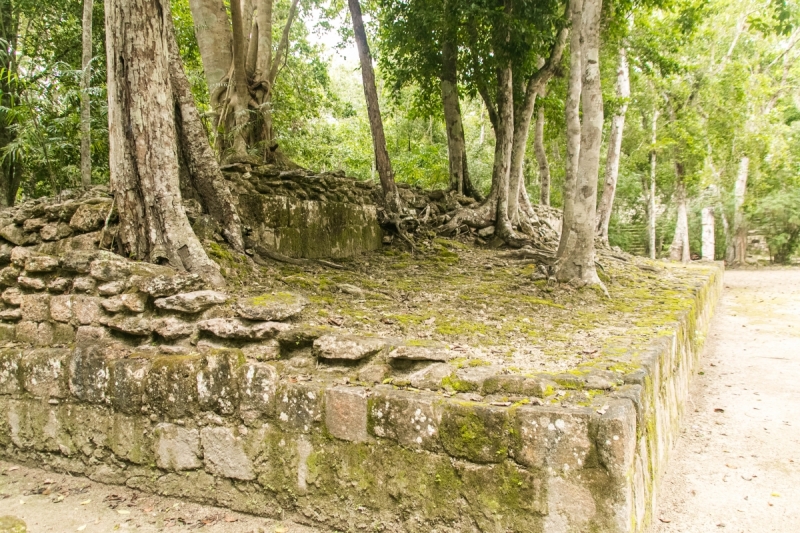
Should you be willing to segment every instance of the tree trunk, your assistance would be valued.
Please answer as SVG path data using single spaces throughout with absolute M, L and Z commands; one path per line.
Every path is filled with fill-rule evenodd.
M 348 0 L 361 67 L 364 91 L 373 143 L 376 166 L 384 196 L 387 213 L 399 213 L 401 209 L 401 203 L 394 179 L 394 175 L 386 146 L 385 136 L 379 106 L 378 96 L 373 69 L 371 56 L 363 23 L 359 0 Z
M 650 166 L 649 185 L 646 189 L 648 194 L 647 210 L 648 220 L 648 233 L 649 255 L 650 259 L 656 259 L 656 180 L 657 156 L 655 146 L 657 139 L 657 123 L 659 115 L 659 111 L 654 108 L 651 126 L 651 149 L 649 154 Z
M 247 156 L 247 151 L 249 134 L 248 130 L 249 120 L 249 107 L 250 97 L 246 72 L 246 53 L 244 25 L 241 0 L 233 0 L 229 3 L 231 8 L 232 44 L 232 74 L 230 79 L 229 96 L 227 105 L 226 114 L 232 116 L 233 131 L 226 132 L 232 136 L 231 143 L 234 156 L 239 158 Z
M 120 219 L 118 239 L 123 255 L 136 259 L 164 263 L 199 274 L 217 287 L 224 284 L 218 265 L 209 259 L 192 229 L 184 211 L 180 191 L 175 99 L 171 77 L 172 51 L 175 47 L 169 1 L 165 0 L 108 0 L 105 5 L 107 42 L 109 137 L 111 185 Z
M 715 258 L 715 226 L 714 209 L 710 207 L 705 207 L 702 211 L 702 260 L 707 261 L 713 261 Z
M 465 142 L 459 100 L 457 84 L 457 47 L 454 39 L 451 35 L 453 29 L 448 26 L 444 29 L 442 44 L 442 63 L 441 88 L 444 114 L 448 144 L 448 154 L 450 178 L 449 189 L 464 195 L 464 173 L 465 165 L 463 159 L 465 155 Z M 451 14 L 448 9 L 452 1 L 445 0 L 445 25 L 450 21 Z
M 91 151 L 91 123 L 89 90 L 91 82 L 92 34 L 93 0 L 84 0 L 83 9 L 82 34 L 82 68 L 80 104 L 81 110 L 80 119 L 81 141 L 81 179 L 83 188 L 91 188 L 91 174 L 92 170 Z
M 677 221 L 673 241 L 670 247 L 670 260 L 674 261 L 689 262 L 690 258 L 687 205 L 687 199 L 686 188 L 684 182 L 684 172 L 682 163 L 676 162 L 677 185 L 675 197 L 677 204 Z
M 197 40 L 210 97 L 210 104 L 215 115 L 214 124 L 217 128 L 227 86 L 227 81 L 232 64 L 232 33 L 226 10 L 222 0 L 189 0 Z
M 493 170 L 493 184 L 496 184 L 495 234 L 505 240 L 513 235 L 509 212 L 510 197 L 512 193 L 510 189 L 510 176 L 514 134 L 513 91 L 512 69 L 510 62 L 498 69 L 497 76 L 498 83 L 497 100 L 498 123 L 495 132 L 496 139 Z M 512 192 L 517 195 L 517 190 Z
M 604 188 L 598 209 L 597 234 L 604 245 L 609 246 L 608 233 L 610 220 L 612 212 L 619 171 L 621 148 L 626 113 L 630 96 L 630 81 L 626 47 L 622 45 L 619 52 L 619 63 L 617 72 L 616 91 L 617 98 L 621 100 L 621 105 L 616 114 L 612 118 L 606 163 Z
M 4 46 L 0 58 L 0 69 L 6 74 L 0 77 L 0 103 L 4 108 L 9 109 L 17 105 L 17 100 L 19 96 L 19 86 L 16 80 L 17 67 L 16 60 L 16 47 L 19 16 L 14 13 L 11 0 L 2 0 L 0 4 L 0 37 Z M 0 163 L 0 207 L 8 207 L 14 205 L 21 180 L 20 166 L 13 154 L 8 154 Z M 4 112 L 0 117 L 0 150 L 16 140 L 15 126 L 12 114 Z
M 727 261 L 733 265 L 744 265 L 746 261 L 747 235 L 747 229 L 744 216 L 743 206 L 745 199 L 748 175 L 749 173 L 749 157 L 746 156 L 741 158 L 734 191 L 734 213 L 733 236 L 728 246 Z
M 594 239 L 595 235 L 597 190 L 603 122 L 603 105 L 600 78 L 600 28 L 602 0 L 584 0 L 579 19 L 581 23 L 583 51 L 582 55 L 583 73 L 581 96 L 582 118 L 579 154 L 571 214 L 568 219 L 565 214 L 562 235 L 567 234 L 565 246 L 558 256 L 556 266 L 556 278 L 560 281 L 603 286 L 596 272 Z
M 544 128 L 545 122 L 544 109 L 541 104 L 537 111 L 537 118 L 535 126 L 534 149 L 539 169 L 540 187 L 540 205 L 550 206 L 550 194 L 551 178 L 549 165 L 544 144 Z
M 578 162 L 581 148 L 581 133 L 580 110 L 582 87 L 583 41 L 582 12 L 584 0 L 574 0 L 569 3 L 572 31 L 570 41 L 570 66 L 565 111 L 566 133 L 567 138 L 566 147 L 566 163 L 563 193 L 563 221 L 572 221 L 577 183 Z M 568 225 L 562 222 L 562 230 L 557 254 L 560 258 L 565 252 L 569 239 L 574 237 L 568 229 Z

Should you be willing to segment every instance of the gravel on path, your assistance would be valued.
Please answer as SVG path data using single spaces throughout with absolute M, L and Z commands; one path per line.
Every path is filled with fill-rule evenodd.
M 706 342 L 706 347 L 683 422 L 683 430 L 672 453 L 661 484 L 658 509 L 651 533 L 696 533 L 719 532 L 764 533 L 795 533 L 800 531 L 800 370 L 800 270 L 794 269 L 731 270 L 725 273 L 725 291 Z

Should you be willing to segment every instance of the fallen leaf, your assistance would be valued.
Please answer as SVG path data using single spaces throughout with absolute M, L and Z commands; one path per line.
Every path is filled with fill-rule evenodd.
M 274 531 L 274 533 L 287 533 L 288 529 L 284 526 L 277 526 Z
M 667 518 L 661 517 L 659 517 L 659 520 L 664 523 L 671 523 L 671 520 Z
M 125 515 L 130 514 L 130 512 L 129 510 L 121 509 L 116 511 L 121 515 Z
M 773 497 L 781 497 L 781 494 L 776 492 L 772 492 L 771 495 Z
M 6 470 L 6 472 L 10 472 L 18 470 L 20 468 L 17 466 L 12 466 Z
M 45 479 L 43 482 L 43 484 L 47 485 L 48 484 L 55 484 L 55 481 L 51 479 Z
M 715 407 L 714 412 L 719 413 L 723 413 L 725 412 L 724 409 L 720 408 L 716 408 Z
M 80 502 L 80 505 L 88 505 L 92 501 L 91 499 L 87 499 L 87 500 Z
M 79 531 L 82 531 L 86 529 L 87 525 L 88 524 L 84 524 L 80 526 L 75 530 Z
M 224 521 L 230 523 L 235 522 L 239 521 L 237 520 L 239 519 L 232 515 L 227 515 L 226 517 L 225 515 Z

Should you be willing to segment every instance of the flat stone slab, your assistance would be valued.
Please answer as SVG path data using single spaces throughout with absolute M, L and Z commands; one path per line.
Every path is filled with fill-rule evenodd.
M 332 335 L 331 334 L 321 336 L 314 341 L 313 346 L 314 354 L 319 358 L 344 361 L 358 361 L 376 354 L 385 348 L 387 344 L 386 340 L 377 338 L 348 335 Z
M 454 357 L 453 353 L 446 344 L 433 341 L 407 341 L 397 346 L 392 347 L 388 355 L 390 360 L 403 361 L 423 361 L 446 362 Z
M 266 322 L 250 323 L 237 318 L 215 318 L 198 322 L 198 326 L 200 330 L 209 332 L 215 336 L 225 339 L 236 339 L 259 340 L 273 338 L 281 332 L 287 330 L 290 326 L 277 322 Z
M 223 293 L 211 290 L 202 290 L 185 293 L 181 293 L 171 296 L 163 298 L 159 298 L 154 301 L 156 307 L 162 309 L 176 311 L 183 313 L 196 314 L 217 305 L 225 303 L 229 296 Z
M 308 299 L 292 293 L 280 292 L 277 293 L 239 299 L 234 305 L 234 310 L 239 317 L 251 320 L 270 321 L 280 321 L 292 318 L 300 314 L 308 303 Z

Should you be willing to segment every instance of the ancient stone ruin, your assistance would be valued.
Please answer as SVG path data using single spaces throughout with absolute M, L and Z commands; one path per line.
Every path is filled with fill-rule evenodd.
M 644 353 L 630 354 L 628 371 L 603 369 L 568 376 L 572 388 L 598 391 L 593 403 L 566 407 L 549 402 L 565 386 L 544 375 L 523 375 L 492 367 L 448 366 L 456 354 L 446 342 L 347 334 L 336 328 L 305 324 L 299 317 L 309 300 L 294 292 L 235 295 L 207 288 L 200 278 L 162 266 L 129 261 L 109 251 L 114 235 L 113 203 L 101 188 L 81 197 L 27 202 L 0 214 L 2 307 L 0 320 L 0 455 L 7 459 L 51 467 L 104 482 L 347 531 L 376 527 L 384 531 L 523 531 L 552 533 L 574 531 L 640 531 L 652 510 L 655 483 L 672 439 L 698 353 L 698 342 L 720 289 L 721 276 L 711 276 L 694 293 L 694 306 Z M 252 245 L 262 243 L 293 257 L 343 257 L 380 246 L 381 234 L 368 185 L 335 187 L 341 177 L 258 173 L 241 169 L 231 176 Z M 197 230 L 217 231 L 197 212 L 191 214 Z M 470 390 L 478 399 L 455 395 Z

